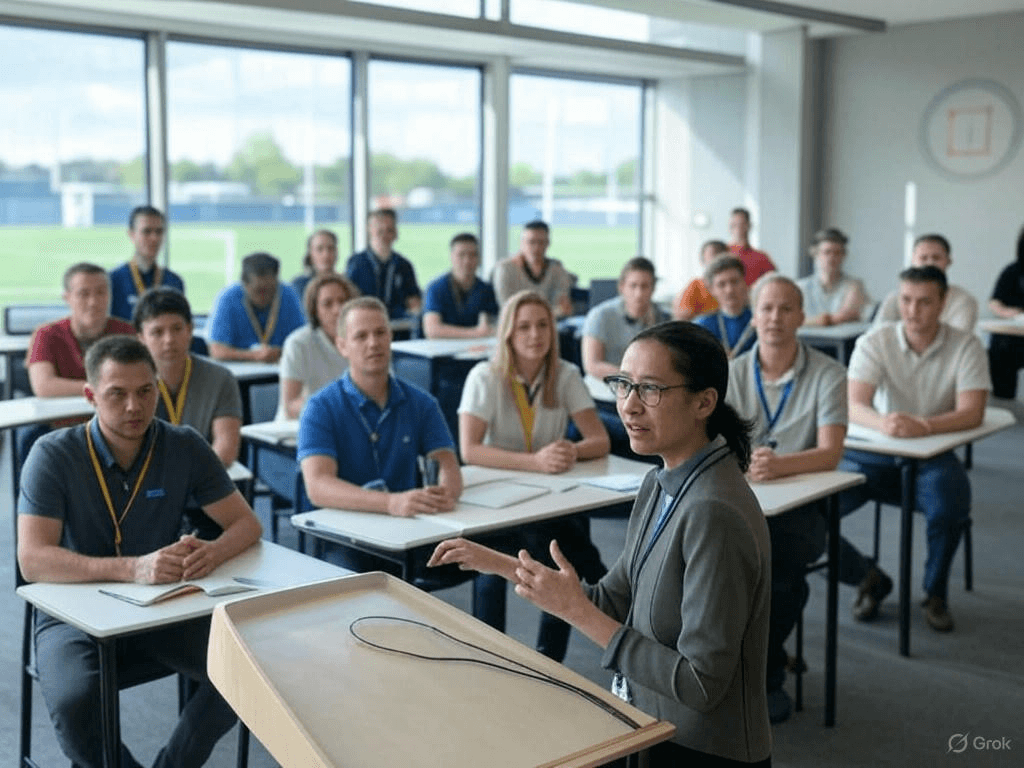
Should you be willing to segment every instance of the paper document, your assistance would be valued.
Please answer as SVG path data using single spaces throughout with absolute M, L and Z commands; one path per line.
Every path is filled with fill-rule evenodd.
M 510 480 L 497 480 L 492 482 L 479 484 L 464 490 L 459 502 L 491 508 L 503 508 L 547 494 L 551 492 L 549 488 L 538 485 L 528 485 L 524 483 Z
M 614 491 L 626 493 L 635 492 L 639 490 L 645 476 L 637 474 L 611 474 L 607 475 L 587 478 L 582 479 L 582 482 L 594 486 Z
M 229 577 L 209 577 L 192 581 L 152 585 L 148 584 L 126 583 L 102 587 L 98 590 L 103 594 L 140 606 L 146 606 L 181 595 L 200 591 L 214 597 L 255 590 L 254 586 L 243 584 Z

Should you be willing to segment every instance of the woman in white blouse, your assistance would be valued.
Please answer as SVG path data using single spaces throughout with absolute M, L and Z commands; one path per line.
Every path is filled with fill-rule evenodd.
M 350 299 L 360 295 L 358 288 L 344 275 L 329 273 L 314 277 L 306 287 L 302 298 L 308 323 L 291 333 L 285 340 L 280 361 L 280 387 L 277 419 L 297 419 L 307 398 L 342 375 L 348 364 L 336 348 L 337 321 L 341 306 Z

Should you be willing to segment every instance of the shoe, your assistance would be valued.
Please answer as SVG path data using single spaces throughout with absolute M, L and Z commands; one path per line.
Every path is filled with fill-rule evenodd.
M 853 608 L 854 618 L 860 621 L 870 621 L 877 617 L 880 603 L 893 590 L 893 583 L 891 578 L 877 568 L 873 566 L 861 582 L 858 588 L 857 596 Z
M 951 632 L 955 625 L 947 607 L 946 600 L 936 595 L 930 595 L 923 603 L 925 619 L 932 629 L 939 632 Z
M 770 723 L 777 724 L 784 722 L 790 718 L 792 711 L 792 702 L 790 697 L 783 688 L 780 688 L 767 692 L 767 701 Z

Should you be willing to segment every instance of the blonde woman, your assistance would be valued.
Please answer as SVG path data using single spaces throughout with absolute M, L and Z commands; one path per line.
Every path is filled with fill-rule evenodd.
M 609 453 L 610 441 L 577 367 L 559 357 L 557 330 L 551 306 L 537 292 L 523 291 L 512 295 L 502 308 L 497 331 L 498 344 L 493 358 L 474 367 L 466 380 L 459 409 L 459 442 L 464 463 L 489 467 L 551 473 L 567 472 L 577 461 L 601 457 Z M 578 570 L 598 579 L 606 571 L 589 537 L 587 520 L 574 518 L 533 527 L 519 537 L 510 537 L 502 548 L 517 550 L 521 545 L 542 555 L 547 552 L 550 539 L 556 538 Z M 564 658 L 570 627 L 545 613 L 538 638 L 538 650 L 557 660 Z M 486 620 L 495 627 L 503 624 L 505 588 L 500 579 L 489 578 L 477 580 L 477 586 L 477 603 L 493 614 Z M 564 438 L 570 419 L 583 438 L 575 442 Z

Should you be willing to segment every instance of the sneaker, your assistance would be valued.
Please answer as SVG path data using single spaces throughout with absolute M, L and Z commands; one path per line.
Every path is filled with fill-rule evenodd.
M 925 619 L 932 629 L 939 632 L 951 632 L 955 626 L 947 607 L 946 600 L 936 595 L 931 595 L 923 603 Z
M 858 587 L 858 592 L 853 608 L 854 618 L 860 621 L 870 621 L 877 617 L 880 603 L 893 589 L 892 579 L 876 567 L 872 566 Z
M 783 688 L 780 688 L 767 692 L 767 701 L 770 723 L 777 724 L 784 722 L 790 718 L 792 711 L 792 702 L 790 697 Z

